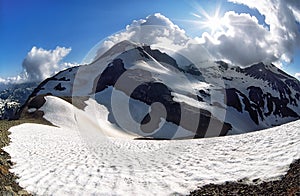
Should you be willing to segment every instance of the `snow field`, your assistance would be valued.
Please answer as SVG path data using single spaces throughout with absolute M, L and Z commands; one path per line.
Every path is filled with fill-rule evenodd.
M 44 117 L 57 127 L 34 124 L 24 124 L 10 128 L 11 144 L 3 149 L 11 155 L 14 164 L 12 171 L 19 176 L 19 183 L 27 190 L 38 195 L 159 195 L 167 195 L 175 193 L 186 194 L 200 186 L 210 183 L 222 183 L 226 181 L 234 181 L 242 179 L 245 183 L 249 183 L 258 178 L 265 181 L 276 179 L 285 174 L 289 167 L 289 164 L 300 157 L 299 149 L 300 139 L 299 135 L 300 125 L 300 120 L 291 123 L 257 132 L 239 135 L 191 140 L 154 141 L 150 140 L 132 140 L 132 136 L 122 132 L 106 121 L 105 110 L 101 122 L 94 119 L 93 112 L 79 110 L 70 104 L 56 97 L 47 96 L 45 105 L 41 109 L 45 113 Z M 115 134 L 109 135 L 110 131 Z

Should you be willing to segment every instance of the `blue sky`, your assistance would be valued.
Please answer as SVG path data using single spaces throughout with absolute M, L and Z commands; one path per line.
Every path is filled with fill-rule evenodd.
M 220 16 L 231 9 L 238 13 L 249 13 L 257 18 L 260 23 L 267 27 L 268 25 L 264 22 L 265 18 L 255 9 L 251 9 L 244 5 L 219 1 L 208 0 L 198 1 L 178 1 L 168 0 L 160 1 L 156 0 L 152 1 L 141 0 L 123 1 L 111 0 L 113 1 L 104 1 L 90 0 L 84 1 L 74 0 L 70 1 L 48 0 L 29 0 L 25 1 L 19 0 L 0 0 L 0 77 L 4 78 L 18 75 L 22 70 L 22 63 L 27 54 L 34 46 L 48 50 L 52 50 L 59 46 L 73 49 L 62 61 L 74 63 L 80 63 L 88 52 L 96 43 L 110 35 L 123 29 L 134 20 L 144 18 L 153 13 L 160 13 L 167 17 L 174 23 L 186 31 L 187 34 L 193 37 L 200 36 L 205 31 L 210 29 L 196 28 L 194 23 L 187 22 L 193 20 L 199 20 L 191 13 L 202 14 L 198 12 L 197 6 L 201 7 L 210 15 L 214 14 L 216 7 L 221 4 Z M 296 72 L 300 72 L 300 50 L 298 49 L 295 54 L 296 58 L 293 64 L 285 66 L 285 70 L 294 75 Z

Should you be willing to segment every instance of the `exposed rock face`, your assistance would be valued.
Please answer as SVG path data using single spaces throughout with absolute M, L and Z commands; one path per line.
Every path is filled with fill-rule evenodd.
M 66 88 L 61 86 L 61 83 L 60 83 L 54 87 L 54 90 L 62 91 L 66 89 Z
M 286 105 L 290 102 L 285 98 L 279 99 L 281 98 L 274 97 L 269 93 L 264 94 L 260 87 L 251 86 L 246 89 L 249 90 L 249 99 L 246 95 L 235 89 L 226 89 L 227 105 L 228 106 L 234 107 L 237 111 L 242 112 L 244 110 L 249 113 L 252 120 L 257 124 L 259 124 L 259 118 L 261 122 L 268 116 L 272 114 L 276 116 L 283 117 L 292 117 L 296 118 L 300 116 Z M 295 101 L 293 102 L 297 106 Z M 244 109 L 243 107 L 244 104 Z
M 201 64 L 197 65 L 191 62 L 185 66 L 178 64 L 176 59 L 169 55 L 158 50 L 154 50 L 149 46 L 142 46 L 124 41 L 114 46 L 102 56 L 89 65 L 71 68 L 61 72 L 43 82 L 37 87 L 30 97 L 48 94 L 62 97 L 83 96 L 93 96 L 99 104 L 105 106 L 110 113 L 108 119 L 112 123 L 121 126 L 117 121 L 113 110 L 112 99 L 114 91 L 123 92 L 119 95 L 125 98 L 120 100 L 130 99 L 129 103 L 135 103 L 134 107 L 129 104 L 130 113 L 134 118 L 140 125 L 140 129 L 146 133 L 153 133 L 150 137 L 163 138 L 154 133 L 157 129 L 164 130 L 164 121 L 168 122 L 169 128 L 175 125 L 191 133 L 191 137 L 197 137 L 218 136 L 253 131 L 299 119 L 300 111 L 300 82 L 272 65 L 267 65 L 260 63 L 245 68 L 235 67 L 222 61 L 212 62 L 204 68 Z M 120 106 L 128 104 L 124 101 Z M 219 130 L 214 133 L 210 132 L 214 130 Z M 167 137 L 173 137 L 173 133 Z
M 119 90 L 120 90 L 132 98 L 145 103 L 150 106 L 155 103 L 161 103 L 166 111 L 166 115 L 165 120 L 173 123 L 186 129 L 195 131 L 195 137 L 204 137 L 211 119 L 214 116 L 210 112 L 202 109 L 173 101 L 172 90 L 162 83 L 160 82 L 155 82 L 153 78 L 151 78 L 151 73 L 141 69 L 125 70 L 123 61 L 120 59 L 114 59 L 102 73 L 99 79 L 97 77 L 96 93 L 101 91 L 110 86 L 114 87 Z M 159 127 L 160 118 L 164 118 L 163 113 L 157 112 L 151 115 L 148 113 L 141 122 L 141 129 L 145 132 L 152 132 Z M 136 77 L 140 75 L 144 78 L 146 77 L 152 82 L 146 82 L 140 85 L 131 92 L 127 88 L 129 84 L 135 86 L 141 78 Z M 231 129 L 231 125 L 227 123 L 224 123 L 215 118 L 213 118 L 214 121 L 222 126 L 222 130 L 221 135 L 226 135 L 227 131 Z M 164 62 L 174 63 L 172 64 L 177 67 L 176 61 L 164 53 Z M 115 85 L 122 73 L 126 78 L 126 83 Z M 189 115 L 189 121 L 181 122 L 181 114 Z M 153 120 L 153 117 L 158 118 L 153 125 L 147 127 L 143 126 Z M 190 121 L 200 122 L 195 130 L 190 126 L 194 123 Z M 149 59 L 146 53 L 141 53 L 144 51 L 140 48 L 138 48 L 142 55 L 145 56 Z M 158 55 L 159 51 L 155 50 L 154 57 Z M 156 109 L 151 107 L 152 112 Z M 148 49 L 148 53 L 152 54 Z
M 244 94 L 236 89 L 232 88 L 226 89 L 227 105 L 234 107 L 237 111 L 242 112 L 244 110 L 248 112 L 252 120 L 257 124 L 262 121 L 267 117 L 272 115 L 277 116 L 281 118 L 290 117 L 295 118 L 299 118 L 299 111 L 298 113 L 291 108 L 291 106 L 298 107 L 297 95 L 300 91 L 300 85 L 299 81 L 293 78 L 271 64 L 272 65 L 264 65 L 263 63 L 258 63 L 247 68 L 239 70 L 246 75 L 259 80 L 265 81 L 272 90 L 279 94 L 279 96 L 275 96 L 271 94 L 269 90 L 267 91 L 258 86 L 250 86 L 245 89 L 249 92 Z M 242 102 L 244 105 L 244 109 L 242 106 Z

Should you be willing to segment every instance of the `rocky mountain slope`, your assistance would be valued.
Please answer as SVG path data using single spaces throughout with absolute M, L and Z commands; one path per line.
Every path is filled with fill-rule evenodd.
M 29 95 L 33 92 L 33 90 L 37 87 L 38 83 L 32 82 L 31 83 L 11 84 L 0 84 L 0 119 L 12 119 L 16 118 L 16 113 L 20 108 L 26 101 L 27 100 Z
M 149 46 L 123 41 L 110 49 L 91 64 L 67 69 L 44 81 L 35 89 L 25 105 L 23 112 L 33 113 L 43 105 L 44 101 L 37 101 L 37 96 L 52 95 L 69 99 L 74 103 L 77 97 L 90 97 L 96 100 L 95 108 L 104 106 L 108 112 L 107 120 L 121 129 L 138 137 L 165 138 L 169 139 L 180 138 L 193 138 L 219 136 L 230 134 L 244 133 L 271 127 L 299 119 L 300 113 L 300 82 L 271 64 L 258 63 L 245 68 L 230 65 L 222 61 L 211 61 L 195 63 L 180 55 L 168 54 L 157 49 L 153 49 Z M 177 62 L 186 62 L 181 64 Z

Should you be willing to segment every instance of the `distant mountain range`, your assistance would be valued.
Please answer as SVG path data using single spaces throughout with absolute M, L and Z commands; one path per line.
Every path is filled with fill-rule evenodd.
M 98 104 L 107 108 L 109 114 L 106 120 L 120 128 L 143 137 L 160 139 L 161 138 L 196 138 L 218 136 L 249 132 L 271 127 L 299 119 L 300 115 L 300 82 L 272 64 L 259 63 L 243 68 L 231 65 L 222 61 L 210 61 L 198 63 L 194 63 L 182 56 L 160 51 L 149 46 L 123 41 L 113 47 L 90 64 L 67 69 L 44 81 L 33 91 L 23 108 L 22 113 L 32 114 L 44 104 L 36 99 L 48 95 L 54 95 L 68 100 L 74 104 L 74 100 L 79 97 L 84 98 L 91 97 L 95 99 Z M 0 99 L 22 104 L 32 90 L 34 85 L 25 85 L 8 92 L 15 92 L 9 97 L 1 94 Z M 5 112 L 10 107 L 6 103 Z
M 25 103 L 29 96 L 38 85 L 39 84 L 34 82 L 30 82 L 28 83 L 14 84 L 8 83 L 10 84 L 0 84 L 0 119 L 12 119 L 16 118 L 16 114 L 20 107 Z

